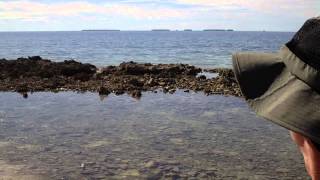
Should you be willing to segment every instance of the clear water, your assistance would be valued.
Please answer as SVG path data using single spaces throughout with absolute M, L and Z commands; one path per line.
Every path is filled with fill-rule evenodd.
M 6 58 L 10 59 L 14 58 L 38 55 L 47 58 L 59 61 L 67 59 L 73 59 L 94 64 L 99 66 L 106 65 L 115 65 L 125 61 L 130 61 L 158 63 L 186 63 L 203 67 L 230 67 L 231 61 L 231 54 L 236 51 L 256 51 L 275 52 L 294 35 L 293 33 L 285 32 L 201 32 L 148 32 L 143 32 L 9 32 L 0 32 L 0 58 Z
M 24 99 L 17 93 L 0 93 L 0 177 L 6 179 L 154 179 L 176 179 L 180 178 L 202 179 L 307 179 L 302 158 L 288 136 L 288 131 L 257 117 L 247 106 L 243 99 L 223 96 L 206 96 L 200 93 L 186 93 L 179 91 L 172 95 L 146 92 L 140 101 L 125 95 L 119 96 L 100 97 L 96 94 L 89 93 L 79 94 L 71 92 L 54 93 L 35 93 Z M 259 51 L 274 52 L 291 37 L 293 33 L 265 32 L 20 32 L 10 33 L 0 32 L 0 58 L 13 58 L 37 55 L 58 61 L 71 58 L 98 65 L 109 65 L 131 60 L 140 62 L 163 63 L 186 63 L 204 67 L 230 67 L 232 51 Z
M 173 95 L 158 93 L 144 93 L 142 100 L 137 100 L 125 95 L 120 97 L 112 95 L 102 100 L 95 94 L 90 93 L 80 94 L 69 92 L 55 94 L 51 93 L 35 93 L 25 100 L 17 93 L 0 93 L 0 108 L 0 176 L 15 179 L 158 179 L 174 179 L 186 177 L 196 179 L 307 179 L 301 156 L 289 138 L 288 131 L 262 119 L 256 117 L 248 108 L 245 102 L 241 99 L 233 97 L 217 96 L 206 96 L 202 94 L 193 94 L 179 91 Z

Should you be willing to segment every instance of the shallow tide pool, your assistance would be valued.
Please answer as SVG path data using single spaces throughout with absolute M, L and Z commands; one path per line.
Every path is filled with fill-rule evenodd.
M 55 93 L 33 93 L 26 100 L 18 93 L 0 93 L 0 176 L 4 179 L 172 179 L 299 179 L 307 179 L 302 158 L 297 149 L 290 139 L 288 131 L 256 116 L 248 107 L 243 99 L 229 96 L 206 96 L 200 93 L 185 93 L 180 91 L 172 95 L 168 94 L 146 92 L 139 101 L 126 95 L 118 96 L 101 97 L 93 93 L 77 93 L 71 92 Z

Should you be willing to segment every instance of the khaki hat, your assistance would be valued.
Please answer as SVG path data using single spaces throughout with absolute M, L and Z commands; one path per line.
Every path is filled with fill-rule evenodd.
M 302 28 L 297 32 L 291 41 L 281 47 L 278 53 L 263 53 L 245 52 L 235 53 L 233 56 L 233 67 L 236 78 L 240 86 L 241 92 L 251 108 L 260 116 L 288 129 L 304 135 L 312 140 L 318 147 L 320 143 L 320 50 L 320 18 L 313 18 L 306 21 Z

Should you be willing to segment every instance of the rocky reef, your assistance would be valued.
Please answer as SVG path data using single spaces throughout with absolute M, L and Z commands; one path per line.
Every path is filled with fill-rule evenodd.
M 118 95 L 126 93 L 136 98 L 141 97 L 142 91 L 151 91 L 155 92 L 162 91 L 165 93 L 173 93 L 178 89 L 182 89 L 186 92 L 192 91 L 199 92 L 203 92 L 208 95 L 217 94 L 241 96 L 240 90 L 237 84 L 231 69 L 220 68 L 212 69 L 203 69 L 193 66 L 185 64 L 153 64 L 147 63 L 125 62 L 117 66 L 97 67 L 91 64 L 85 64 L 72 60 L 68 60 L 61 62 L 54 62 L 34 55 L 34 57 L 20 58 L 13 60 L 0 59 L 0 91 L 15 91 L 21 93 L 27 98 L 28 92 L 47 91 L 54 91 L 54 92 L 71 90 L 72 91 L 88 91 L 97 92 L 101 95 L 107 95 L 111 93 Z M 217 73 L 216 77 L 209 78 L 204 75 L 198 75 L 203 72 Z

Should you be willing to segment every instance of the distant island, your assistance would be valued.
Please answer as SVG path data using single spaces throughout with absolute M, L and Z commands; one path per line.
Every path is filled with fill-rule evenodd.
M 170 29 L 152 29 L 152 31 L 170 31 Z
M 232 29 L 205 29 L 202 31 L 235 31 Z
M 84 30 L 80 30 L 83 31 L 106 31 L 110 32 L 108 31 L 114 32 L 116 31 L 117 32 L 122 30 L 114 29 L 86 29 Z M 204 31 L 235 31 L 232 29 L 203 29 L 205 30 L 201 30 Z M 153 29 L 150 31 L 154 31 L 159 32 L 157 31 L 164 32 L 168 32 L 172 30 L 169 29 Z M 183 29 L 185 30 L 180 30 L 183 31 L 193 31 L 193 29 Z M 173 30 L 176 31 L 181 31 L 179 30 Z M 195 30 L 198 31 L 200 30 Z
M 93 30 L 88 29 L 90 30 L 81 30 L 84 31 L 119 31 L 121 30 L 107 29 L 99 29 L 101 30 L 97 29 L 91 29 Z

